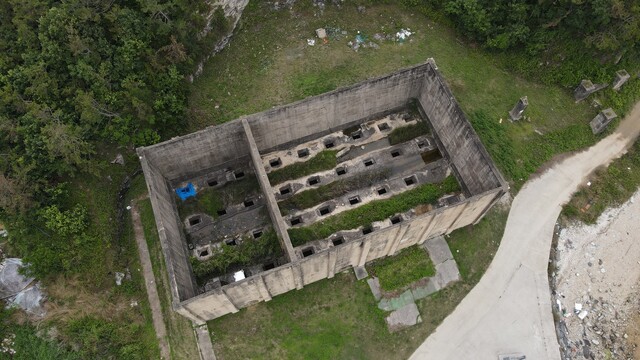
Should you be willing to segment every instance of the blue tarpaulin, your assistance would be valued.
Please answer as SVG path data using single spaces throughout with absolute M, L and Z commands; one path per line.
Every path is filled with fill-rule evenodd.
M 195 197 L 196 195 L 196 190 L 192 183 L 188 183 L 186 187 L 178 188 L 176 189 L 176 193 L 183 201 L 189 198 L 190 197 Z

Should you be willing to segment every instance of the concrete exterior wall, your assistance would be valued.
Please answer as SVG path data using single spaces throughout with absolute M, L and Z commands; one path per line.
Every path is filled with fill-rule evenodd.
M 507 190 L 507 186 L 432 62 L 423 64 L 349 87 L 253 115 L 149 147 L 138 149 L 148 186 L 169 275 L 175 310 L 197 322 L 209 320 L 261 301 L 269 301 L 273 297 L 322 279 L 333 277 L 336 273 L 381 257 L 392 255 L 407 247 L 467 225 L 477 223 L 499 197 Z M 372 233 L 301 259 L 291 257 L 292 262 L 216 289 L 197 295 L 184 238 L 178 218 L 171 186 L 205 174 L 209 171 L 245 162 L 259 164 L 259 154 L 317 138 L 321 136 L 399 109 L 407 105 L 412 98 L 418 98 L 421 112 L 428 118 L 440 150 L 451 163 L 453 170 L 465 193 L 464 200 L 408 219 L 398 224 L 376 230 Z M 261 187 L 270 190 L 266 176 L 262 176 Z M 282 217 L 274 213 L 275 219 Z
M 405 106 L 410 99 L 418 96 L 428 64 L 418 66 L 352 86 L 334 91 L 264 112 L 251 115 L 247 119 L 252 128 L 259 151 L 266 152 L 294 143 L 307 140 L 345 128 L 353 124 Z
M 186 243 L 183 239 L 182 229 L 177 214 L 177 210 L 173 201 L 173 193 L 164 177 L 154 165 L 149 163 L 144 150 L 138 150 L 154 214 L 160 242 L 164 254 L 174 305 L 178 302 L 192 297 L 196 294 L 192 271 L 187 252 Z
M 423 110 L 430 121 L 437 138 L 441 144 L 441 150 L 450 160 L 458 176 L 462 186 L 469 194 L 473 195 L 499 187 L 503 187 L 505 183 L 475 132 L 440 75 L 432 66 L 426 70 L 427 76 L 423 83 L 423 87 L 418 99 Z
M 249 158 L 249 149 L 241 122 L 233 121 L 213 127 L 209 127 L 197 132 L 144 148 L 148 161 L 156 166 L 163 176 L 173 184 L 188 180 L 214 168 L 220 168 L 241 162 L 247 162 Z
M 182 306 L 208 320 L 215 318 L 261 301 L 269 301 L 273 297 L 297 288 L 295 268 L 300 270 L 303 286 L 330 277 L 334 274 L 379 258 L 393 255 L 402 249 L 423 242 L 429 238 L 449 233 L 457 228 L 473 224 L 499 192 L 493 191 L 469 198 L 453 206 L 439 208 L 396 225 L 379 230 L 355 240 L 329 249 L 280 267 L 225 286 L 218 290 L 203 294 L 182 303 Z M 236 307 L 230 307 L 227 303 L 232 303 Z

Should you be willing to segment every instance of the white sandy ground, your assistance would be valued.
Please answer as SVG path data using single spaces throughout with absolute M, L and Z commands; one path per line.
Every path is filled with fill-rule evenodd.
M 524 355 L 527 359 L 560 360 L 560 352 L 555 330 L 547 270 L 554 228 L 562 207 L 590 174 L 597 168 L 622 155 L 637 137 L 640 130 L 640 103 L 638 103 L 613 133 L 585 151 L 571 155 L 555 164 L 541 175 L 527 182 L 514 199 L 499 249 L 487 271 L 479 282 L 437 329 L 412 355 L 410 359 L 498 359 L 498 355 L 518 353 Z
M 638 283 L 640 279 L 640 190 L 632 198 L 620 207 L 606 210 L 594 225 L 578 223 L 561 230 L 557 246 L 557 266 L 554 281 L 556 285 L 556 301 L 559 301 L 563 309 L 568 345 L 565 354 L 574 359 L 632 359 L 634 346 L 625 333 L 630 319 L 638 310 Z M 576 313 L 576 303 L 586 317 L 582 321 Z

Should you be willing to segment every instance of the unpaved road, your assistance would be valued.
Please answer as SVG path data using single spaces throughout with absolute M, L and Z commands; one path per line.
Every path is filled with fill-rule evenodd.
M 410 359 L 487 359 L 496 360 L 499 354 L 522 353 L 529 359 L 561 359 L 552 316 L 551 299 L 547 275 L 547 269 L 554 226 L 562 207 L 577 189 L 585 177 L 597 168 L 620 156 L 638 135 L 640 131 L 640 103 L 638 103 L 613 134 L 605 138 L 589 149 L 566 158 L 553 166 L 540 176 L 526 183 L 514 199 L 500 246 L 489 268 L 480 281 L 438 328 L 412 355 Z
M 557 269 L 553 279 L 556 291 L 555 302 L 561 305 L 562 320 L 566 326 L 564 334 L 567 340 L 564 351 L 567 358 L 576 359 L 631 359 L 638 339 L 627 335 L 627 328 L 634 323 L 629 319 L 638 313 L 638 283 L 640 279 L 640 223 L 638 219 L 640 212 L 640 190 L 622 206 L 606 210 L 594 225 L 588 225 L 577 223 L 561 230 L 556 249 Z M 580 312 L 584 315 L 584 319 L 579 319 Z
M 156 285 L 149 252 L 143 231 L 136 201 L 132 203 L 131 213 L 134 233 L 139 252 L 141 265 L 151 311 L 153 324 L 159 342 L 161 358 L 166 360 L 170 359 L 170 350 L 167 337 L 167 332 L 164 320 L 162 315 L 162 311 Z

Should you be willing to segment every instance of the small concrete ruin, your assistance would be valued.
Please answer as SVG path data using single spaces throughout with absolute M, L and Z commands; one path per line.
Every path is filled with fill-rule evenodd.
M 431 58 L 425 63 L 357 84 L 212 127 L 158 144 L 137 149 L 145 176 L 166 263 L 174 310 L 199 324 L 326 278 L 351 268 L 362 268 L 369 261 L 395 254 L 405 248 L 478 222 L 509 188 L 439 73 Z M 374 202 L 387 202 L 408 192 L 454 181 L 456 190 L 443 191 L 434 198 L 410 209 L 373 222 L 334 228 L 319 235 L 312 231 L 314 225 L 320 225 Z M 242 248 L 263 249 L 274 240 L 276 247 L 256 258 L 237 256 Z M 175 191 L 190 183 L 196 188 L 197 197 L 180 200 Z M 310 170 L 317 159 L 328 156 L 336 164 L 324 170 Z M 294 205 L 305 193 L 325 197 L 311 205 Z M 220 269 L 197 277 L 193 269 L 221 263 Z M 448 260 L 437 270 L 444 274 L 453 273 Z M 392 134 L 410 133 L 410 137 L 391 142 Z M 290 177 L 274 177 L 288 169 Z
M 630 79 L 630 75 L 626 70 L 622 69 L 616 72 L 616 75 L 614 80 L 612 84 L 612 89 L 616 91 L 620 90 L 621 87 Z
M 528 104 L 528 100 L 527 96 L 522 96 L 518 101 L 513 108 L 509 113 L 510 119 L 513 121 L 517 121 L 521 119 L 523 115 L 525 109 L 527 108 Z
M 593 134 L 598 134 L 602 132 L 607 126 L 607 125 L 617 117 L 617 114 L 610 107 L 601 111 L 590 123 Z
M 592 94 L 608 86 L 608 84 L 594 84 L 589 80 L 582 80 L 579 86 L 575 89 L 574 94 L 575 102 L 579 102 L 585 99 Z

